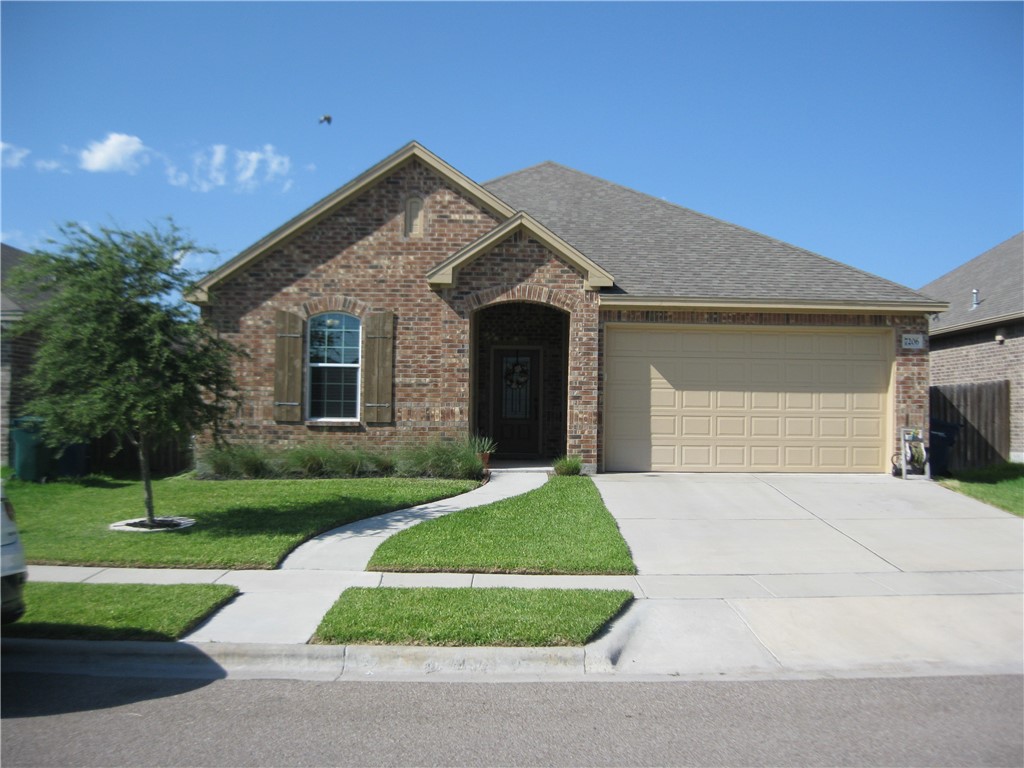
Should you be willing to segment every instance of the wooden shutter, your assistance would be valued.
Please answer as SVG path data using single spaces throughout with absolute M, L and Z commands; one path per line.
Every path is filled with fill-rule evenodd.
M 302 420 L 303 346 L 304 325 L 302 317 L 292 313 L 278 310 L 275 317 L 276 342 L 275 347 L 274 391 L 274 420 L 279 421 L 294 422 Z
M 363 369 L 363 420 L 367 423 L 391 423 L 395 417 L 392 399 L 393 373 L 394 314 L 390 311 L 369 313 L 364 318 L 364 346 L 362 363 Z

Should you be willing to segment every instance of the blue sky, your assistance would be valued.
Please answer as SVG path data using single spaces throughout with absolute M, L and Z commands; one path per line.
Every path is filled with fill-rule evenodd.
M 221 253 L 190 265 L 205 270 L 232 256 L 414 138 L 474 180 L 482 182 L 548 159 L 783 240 L 916 288 L 1024 229 L 1024 3 L 1009 3 L 49 3 L 4 1 L 0 6 L 2 76 L 2 239 L 20 248 L 40 247 L 66 221 L 137 228 L 170 216 L 198 242 Z M 334 116 L 330 126 L 317 123 L 325 112 Z

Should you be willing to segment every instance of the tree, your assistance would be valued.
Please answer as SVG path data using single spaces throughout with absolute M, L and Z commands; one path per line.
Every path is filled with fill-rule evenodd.
M 74 222 L 59 229 L 64 241 L 52 241 L 56 251 L 38 250 L 27 258 L 14 277 L 14 283 L 38 296 L 41 303 L 23 319 L 23 331 L 36 333 L 39 342 L 27 383 L 30 399 L 23 412 L 42 418 L 41 433 L 47 444 L 56 447 L 91 440 L 111 432 L 136 449 L 144 488 L 147 525 L 158 526 L 154 513 L 149 455 L 152 449 L 170 440 L 180 441 L 209 427 L 216 439 L 237 401 L 231 365 L 239 350 L 216 334 L 181 297 L 193 284 L 193 276 L 179 264 L 184 254 L 211 251 L 199 248 L 168 219 L 167 227 L 135 232 L 104 228 L 96 235 Z

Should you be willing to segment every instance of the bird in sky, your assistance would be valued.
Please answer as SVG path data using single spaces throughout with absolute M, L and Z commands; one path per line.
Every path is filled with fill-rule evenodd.
M 328 114 L 324 114 L 326 115 L 321 116 L 319 120 L 319 124 L 324 124 L 331 125 L 332 121 L 332 116 Z

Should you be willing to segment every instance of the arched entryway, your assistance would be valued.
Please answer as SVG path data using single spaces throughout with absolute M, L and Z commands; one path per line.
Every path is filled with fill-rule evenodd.
M 525 302 L 506 302 L 480 309 L 473 315 L 474 431 L 492 438 L 498 443 L 498 455 L 502 458 L 553 458 L 566 453 L 569 313 L 548 306 Z

